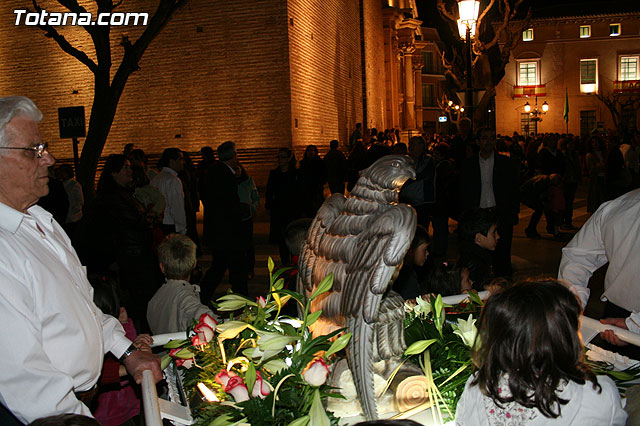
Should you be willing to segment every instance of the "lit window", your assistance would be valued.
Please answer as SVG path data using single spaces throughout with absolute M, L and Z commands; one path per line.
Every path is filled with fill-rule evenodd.
M 637 56 L 621 56 L 620 59 L 620 80 L 624 81 L 635 80 L 639 79 L 638 71 L 639 65 L 638 67 L 639 57 Z
M 591 27 L 590 25 L 586 25 L 584 26 L 580 26 L 580 38 L 589 38 L 591 35 Z
M 523 32 L 523 41 L 533 41 L 534 38 L 533 33 L 533 29 L 528 29 L 524 31 Z
M 518 85 L 523 86 L 527 86 L 536 85 L 538 80 L 537 78 L 538 70 L 538 62 L 518 62 Z
M 597 59 L 580 59 L 580 89 L 582 93 L 593 93 L 597 91 Z
M 610 36 L 619 36 L 621 33 L 621 24 L 617 23 L 619 24 L 610 24 L 610 30 L 609 28 Z

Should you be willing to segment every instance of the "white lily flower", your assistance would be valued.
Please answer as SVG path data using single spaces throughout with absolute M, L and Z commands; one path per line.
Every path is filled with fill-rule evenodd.
M 477 329 L 475 325 L 477 320 L 473 318 L 472 314 L 469 314 L 468 320 L 458 319 L 457 322 L 457 326 L 455 326 L 454 334 L 458 335 L 466 346 L 471 347 L 475 339 L 477 333 Z
M 416 304 L 413 308 L 415 314 L 421 316 L 425 316 L 431 312 L 431 303 L 427 300 L 422 298 L 424 297 L 420 296 L 416 298 Z

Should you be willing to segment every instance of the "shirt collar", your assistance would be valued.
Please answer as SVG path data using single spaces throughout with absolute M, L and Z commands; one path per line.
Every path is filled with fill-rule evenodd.
M 178 174 L 174 169 L 165 166 L 165 167 L 162 168 L 163 173 L 164 172 L 166 172 L 175 176 L 179 175 Z
M 53 230 L 52 222 L 53 218 L 49 212 L 37 205 L 32 206 L 27 210 L 28 214 L 23 213 L 12 208 L 0 202 L 0 228 L 15 234 L 20 226 L 23 220 L 31 215 L 38 223 L 38 224 L 44 227 L 49 231 Z
M 493 160 L 495 156 L 495 152 L 492 152 L 490 156 L 485 159 L 479 153 L 478 156 L 479 160 L 481 163 L 484 162 L 488 162 Z

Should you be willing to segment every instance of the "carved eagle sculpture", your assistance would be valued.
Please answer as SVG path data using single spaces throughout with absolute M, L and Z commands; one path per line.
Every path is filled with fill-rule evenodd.
M 313 300 L 310 311 L 322 310 L 322 315 L 311 330 L 316 334 L 325 334 L 344 326 L 353 333 L 347 349 L 347 360 L 365 417 L 371 420 L 377 418 L 373 368 L 375 361 L 398 359 L 406 348 L 404 341 L 404 302 L 401 296 L 390 289 L 413 238 L 417 222 L 415 210 L 406 204 L 398 204 L 398 193 L 403 184 L 416 176 L 412 158 L 402 155 L 386 155 L 360 173 L 359 179 L 349 195 L 334 194 L 323 203 L 309 229 L 299 262 L 298 291 L 308 298 L 326 275 L 334 273 L 334 282 L 332 290 Z

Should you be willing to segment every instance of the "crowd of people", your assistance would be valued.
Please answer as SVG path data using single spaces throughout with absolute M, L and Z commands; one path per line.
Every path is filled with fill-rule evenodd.
M 638 138 L 596 134 L 584 138 L 565 134 L 499 136 L 489 127 L 472 132 L 470 120 L 461 119 L 458 134 L 443 136 L 413 135 L 404 143 L 398 131 L 365 129 L 358 123 L 346 146 L 333 139 L 323 157 L 316 145 L 308 145 L 299 162 L 290 147 L 279 148 L 267 181 L 264 205 L 270 217 L 269 242 L 278 247 L 280 264 L 296 266 L 306 229 L 329 193 L 344 193 L 354 186 L 359 172 L 386 154 L 405 154 L 412 158 L 417 178 L 404 184 L 398 198 L 415 209 L 419 225 L 393 288 L 407 300 L 428 293 L 447 295 L 475 289 L 493 291 L 480 319 L 480 346 L 474 349 L 475 374 L 468 383 L 459 410 L 461 424 L 495 424 L 477 417 L 481 409 L 493 409 L 487 417 L 517 413 L 523 419 L 559 419 L 571 411 L 590 418 L 583 405 L 565 402 L 578 394 L 595 407 L 605 402 L 613 407 L 607 424 L 622 424 L 626 416 L 610 383 L 591 374 L 581 359 L 577 323 L 589 296 L 588 281 L 595 270 L 609 261 L 604 294 L 611 306 L 604 321 L 640 333 L 637 277 L 640 263 L 632 258 L 639 247 L 640 174 Z M 195 165 L 187 153 L 176 147 L 164 149 L 156 168 L 132 143 L 106 159 L 93 197 L 86 197 L 68 165 L 57 166 L 37 128 L 43 114 L 27 97 L 0 97 L 0 243 L 2 247 L 0 309 L 4 341 L 20 342 L 20 350 L 7 350 L 0 364 L 0 423 L 25 424 L 45 416 L 72 413 L 96 418 L 104 425 L 136 424 L 140 404 L 130 380 L 140 383 L 142 370 L 151 369 L 157 381 L 161 378 L 158 358 L 149 351 L 153 334 L 182 331 L 195 319 L 216 320 L 211 299 L 227 272 L 232 291 L 249 296 L 248 282 L 255 275 L 254 218 L 262 199 L 254 181 L 239 159 L 234 141 L 201 149 L 201 160 Z M 536 226 L 544 214 L 547 232 L 556 239 L 562 230 L 574 230 L 573 203 L 581 179 L 588 179 L 588 211 L 595 213 L 563 251 L 559 277 L 572 284 L 578 299 L 556 280 L 512 285 L 511 244 L 521 202 L 534 210 L 525 232 L 528 238 L 541 238 Z M 547 349 L 502 355 L 508 345 L 526 348 L 537 338 Z M 448 246 L 450 218 L 457 222 L 457 253 Z M 203 275 L 196 259 L 205 249 L 211 253 L 211 265 Z M 538 297 L 541 301 L 539 313 L 513 303 Z M 496 325 L 513 321 L 513 340 L 504 339 Z M 203 232 L 198 234 L 196 214 L 202 206 Z M 549 357 L 562 357 L 561 367 L 548 367 Z M 609 343 L 621 344 L 613 333 L 602 334 Z M 24 397 L 26 393 L 38 395 L 38 404 Z M 571 343 L 567 349 L 557 339 Z

